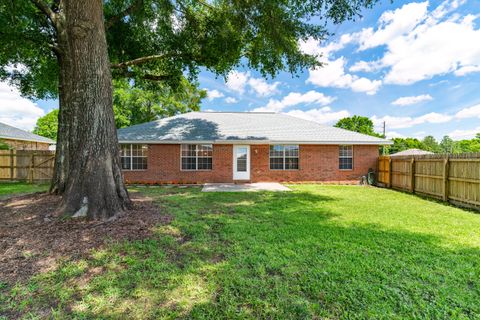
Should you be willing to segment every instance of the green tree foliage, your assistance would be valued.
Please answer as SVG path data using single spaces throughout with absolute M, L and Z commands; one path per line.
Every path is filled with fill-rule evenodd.
M 389 154 L 390 154 L 409 149 L 419 149 L 439 153 L 452 153 L 454 154 L 459 153 L 480 152 L 480 133 L 475 138 L 456 141 L 452 139 L 448 136 L 444 136 L 440 143 L 438 143 L 433 136 L 427 136 L 421 141 L 415 138 L 394 138 L 393 140 L 394 144 L 388 148 Z
M 34 128 L 33 133 L 55 140 L 57 139 L 58 123 L 58 109 L 54 109 L 48 113 L 44 116 L 38 119 Z
M 462 140 L 458 141 L 455 141 L 456 149 L 459 152 L 480 152 L 480 133 L 478 133 L 475 138 L 469 140 L 467 139 Z
M 352 117 L 348 117 L 340 119 L 335 125 L 335 127 L 342 128 L 344 129 L 361 133 L 377 137 L 382 137 L 382 135 L 374 131 L 374 125 L 372 121 L 367 117 L 355 115 Z
M 9 150 L 10 148 L 10 146 L 0 139 L 0 150 Z
M 141 123 L 152 121 L 156 119 L 175 115 L 181 113 L 200 110 L 200 105 L 201 101 L 207 94 L 205 90 L 198 90 L 198 85 L 189 81 L 185 77 L 175 89 L 161 83 L 159 84 L 145 83 L 141 86 L 134 86 L 124 80 L 119 80 L 114 82 L 115 86 L 113 101 L 116 127 L 120 128 Z
M 462 152 L 462 148 L 460 147 L 459 143 L 455 141 L 447 135 L 443 137 L 439 145 L 441 153 L 460 153 Z
M 194 81 L 201 69 L 225 76 L 232 70 L 241 65 L 258 70 L 264 77 L 277 75 L 281 71 L 296 72 L 303 69 L 322 65 L 317 56 L 306 54 L 300 50 L 299 40 L 323 39 L 328 35 L 327 26 L 357 17 L 364 8 L 372 7 L 378 0 L 323 0 L 245 1 L 218 0 L 214 1 L 168 0 L 24 0 L 0 2 L 1 47 L 0 52 L 0 80 L 7 80 L 16 85 L 24 96 L 38 98 L 59 97 L 60 105 L 55 173 L 51 189 L 63 195 L 62 210 L 70 214 L 87 208 L 89 218 L 109 217 L 128 207 L 130 203 L 120 172 L 117 140 L 114 129 L 112 79 L 126 79 L 130 85 L 142 87 L 144 81 L 161 82 L 174 89 L 180 86 L 184 78 Z
M 243 65 L 258 70 L 265 76 L 273 76 L 283 70 L 294 73 L 304 68 L 322 65 L 315 56 L 302 53 L 297 40 L 312 38 L 323 39 L 329 35 L 326 26 L 328 22 L 338 23 L 355 18 L 365 8 L 370 8 L 379 0 L 352 0 L 338 1 L 334 0 L 278 1 L 234 1 L 226 0 L 214 1 L 124 0 L 104 1 L 105 26 L 113 77 L 138 80 L 159 81 L 175 87 L 180 84 L 185 74 L 190 79 L 195 78 L 201 67 L 220 75 L 225 75 L 237 66 Z M 19 1 L 5 1 L 0 3 L 0 16 L 2 47 L 0 54 L 0 79 L 9 81 L 17 86 L 25 96 L 39 98 L 58 97 L 59 50 L 57 41 L 59 30 L 63 27 L 58 19 L 62 17 L 62 1 L 44 0 Z
M 434 137 L 430 135 L 425 137 L 424 138 L 422 141 L 422 149 L 428 151 L 432 152 L 437 153 L 441 152 L 441 149 L 438 143 Z
M 206 90 L 198 90 L 197 84 L 189 82 L 187 79 L 183 79 L 181 85 L 174 89 L 168 86 L 161 84 L 146 84 L 145 87 L 133 86 L 126 81 L 119 80 L 114 82 L 115 87 L 114 91 L 113 104 L 115 116 L 115 121 L 117 128 L 120 128 L 151 121 L 157 119 L 191 111 L 196 111 L 200 110 L 200 104 L 202 99 L 206 97 Z M 33 131 L 36 134 L 56 140 L 58 128 L 58 109 L 55 109 L 44 116 L 39 118 Z
M 395 153 L 409 149 L 419 149 L 424 150 L 424 147 L 422 142 L 416 138 L 394 138 L 393 141 L 393 145 L 392 145 L 388 147 L 388 153 L 391 154 Z

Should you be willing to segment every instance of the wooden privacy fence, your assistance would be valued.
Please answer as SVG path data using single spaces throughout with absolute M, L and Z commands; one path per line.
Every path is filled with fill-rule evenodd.
M 46 182 L 52 179 L 53 175 L 54 159 L 55 155 L 54 151 L 22 150 L 0 150 L 0 180 L 39 182 Z
M 417 193 L 461 205 L 480 208 L 480 153 L 476 154 L 461 154 L 449 155 L 441 154 L 404 157 L 397 157 L 383 156 L 379 157 L 378 172 L 378 182 L 384 186 L 413 193 Z

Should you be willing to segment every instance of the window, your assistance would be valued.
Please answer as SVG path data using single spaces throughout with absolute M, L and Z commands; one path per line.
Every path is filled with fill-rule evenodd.
M 270 145 L 270 170 L 294 170 L 299 169 L 299 145 Z
M 147 170 L 147 164 L 148 146 L 139 144 L 121 144 L 120 147 L 121 165 L 123 170 Z
M 342 170 L 352 170 L 353 168 L 353 146 L 349 145 L 340 145 L 339 148 L 339 169 Z
M 208 144 L 198 144 L 200 145 L 192 144 L 182 144 L 181 147 L 181 170 L 212 170 L 212 163 L 213 149 L 212 145 Z

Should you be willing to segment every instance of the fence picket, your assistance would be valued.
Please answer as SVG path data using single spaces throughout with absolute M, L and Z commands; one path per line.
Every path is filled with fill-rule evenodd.
M 417 193 L 426 195 L 457 204 L 480 208 L 480 153 L 470 153 L 468 154 L 446 154 L 426 155 L 410 157 L 398 157 L 394 158 L 387 156 L 383 156 L 379 157 L 379 165 L 378 182 L 383 186 L 397 189 L 413 193 Z M 392 164 L 387 167 L 386 163 Z

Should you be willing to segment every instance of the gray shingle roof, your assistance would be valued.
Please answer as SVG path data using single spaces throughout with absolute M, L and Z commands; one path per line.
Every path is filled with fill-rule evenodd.
M 27 141 L 39 142 L 53 144 L 56 142 L 46 137 L 37 135 L 27 131 L 8 125 L 0 122 L 0 139 L 9 139 Z
M 408 150 L 401 151 L 390 155 L 391 157 L 400 156 L 409 156 L 420 155 L 424 155 L 433 154 L 433 152 L 431 152 L 419 149 L 406 149 Z
M 140 142 L 157 143 L 198 142 L 207 143 L 243 142 L 258 143 L 272 143 L 349 144 L 372 144 L 376 145 L 391 144 L 391 141 L 325 125 L 283 114 L 271 113 L 225 112 L 192 112 L 120 129 L 118 131 L 119 142 L 130 143 Z

